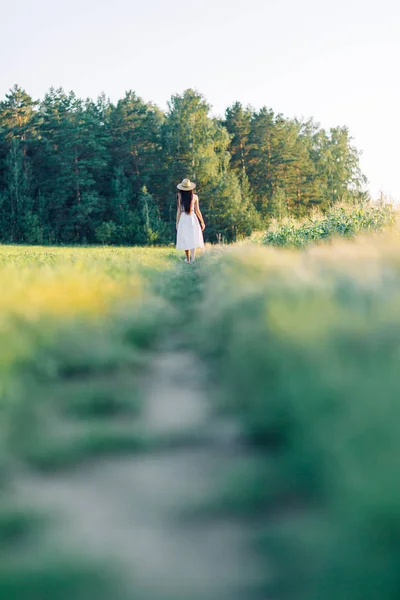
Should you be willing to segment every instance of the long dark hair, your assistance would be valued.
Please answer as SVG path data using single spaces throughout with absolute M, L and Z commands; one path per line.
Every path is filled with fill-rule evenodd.
M 190 214 L 190 211 L 194 194 L 193 190 L 189 190 L 183 191 L 184 190 L 180 191 L 181 197 L 181 201 L 183 205 L 185 213 Z

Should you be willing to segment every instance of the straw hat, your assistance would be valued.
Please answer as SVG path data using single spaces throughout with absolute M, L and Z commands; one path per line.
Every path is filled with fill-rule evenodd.
M 197 185 L 189 180 L 190 179 L 185 178 L 181 183 L 177 185 L 178 190 L 187 191 L 193 190 L 196 186 Z

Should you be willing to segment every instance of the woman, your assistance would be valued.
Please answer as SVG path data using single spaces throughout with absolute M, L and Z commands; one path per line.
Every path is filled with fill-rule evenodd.
M 196 185 L 188 179 L 184 179 L 181 183 L 177 185 L 179 191 L 177 197 L 177 214 L 176 218 L 177 236 L 177 241 L 176 248 L 179 250 L 185 250 L 186 258 L 186 262 L 190 263 L 195 261 L 196 247 L 204 248 L 204 243 L 202 231 L 206 228 L 204 222 L 199 206 L 199 201 L 198 197 L 194 192 Z

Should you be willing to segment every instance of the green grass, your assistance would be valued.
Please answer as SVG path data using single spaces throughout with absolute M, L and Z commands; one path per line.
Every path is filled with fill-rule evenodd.
M 111 565 L 88 564 L 86 557 L 66 558 L 63 543 L 49 550 L 46 532 L 50 525 L 32 509 L 20 510 L 6 503 L 8 483 L 21 469 L 52 474 L 107 455 L 144 452 L 157 442 L 138 426 L 143 405 L 138 382 L 148 363 L 148 353 L 164 334 L 170 322 L 171 305 L 162 298 L 163 282 L 174 269 L 178 256 L 172 249 L 54 248 L 3 246 L 0 250 L 0 453 L 0 597 L 9 600 L 61 600 L 73 598 L 80 600 L 126 598 L 127 593 L 118 589 L 118 579 L 113 579 Z
M 168 319 L 168 306 L 153 289 L 175 264 L 178 255 L 169 249 L 57 248 L 36 248 L 9 246 L 0 248 L 0 284 L 2 291 L 0 298 L 0 428 L 4 429 L 3 436 L 15 455 L 61 465 L 88 453 L 109 452 L 113 446 L 119 451 L 121 446 L 117 435 L 90 431 L 83 434 L 76 421 L 103 418 L 118 419 L 139 414 L 141 401 L 136 383 L 137 376 L 144 367 L 146 350 L 159 338 Z M 122 434 L 124 447 L 135 446 L 136 433 L 129 442 Z M 56 432 L 57 442 L 53 442 L 51 432 Z
M 400 488 L 398 481 L 400 398 L 400 245 L 397 231 L 381 233 L 381 227 L 394 219 L 390 209 L 358 208 L 350 213 L 340 208 L 320 220 L 284 231 L 264 245 L 241 244 L 235 247 L 217 247 L 191 267 L 177 262 L 178 256 L 169 249 L 66 249 L 11 247 L 0 248 L 0 283 L 4 292 L 0 298 L 0 473 L 5 491 L 8 476 L 19 466 L 54 473 L 106 455 L 176 450 L 196 443 L 196 439 L 154 437 L 139 426 L 143 405 L 138 379 L 150 363 L 152 350 L 169 337 L 194 351 L 207 367 L 215 416 L 233 416 L 242 431 L 243 455 L 227 470 L 203 508 L 205 512 L 245 521 L 254 532 L 254 543 L 265 560 L 268 581 L 254 592 L 254 599 L 297 600 L 397 600 L 400 593 Z M 14 599 L 114 598 L 112 583 L 101 585 L 103 568 L 64 559 L 60 548 L 50 557 L 39 553 L 35 565 L 23 558 L 33 543 L 38 549 L 45 525 L 32 510 L 23 511 L 4 505 L 0 517 L 0 557 L 12 556 L 0 569 L 0 598 Z M 371 229 L 380 231 L 347 240 L 337 240 L 337 233 L 347 236 Z M 333 236 L 330 244 L 307 245 Z M 282 250 L 276 245 L 301 247 Z
M 243 247 L 225 251 L 208 258 L 201 266 L 204 294 L 201 313 L 197 318 L 198 344 L 202 358 L 211 366 L 221 390 L 215 400 L 219 411 L 235 415 L 257 460 L 245 468 L 239 464 L 221 485 L 219 508 L 240 515 L 264 515 L 266 520 L 258 532 L 259 544 L 276 568 L 274 584 L 264 592 L 275 598 L 298 600 L 373 600 L 377 597 L 393 600 L 399 596 L 400 490 L 397 477 L 400 442 L 397 423 L 400 417 L 399 343 L 400 335 L 400 248 L 397 236 L 392 239 L 370 238 L 357 242 L 339 242 L 302 253 Z
M 9 600 L 69 600 L 73 598 L 77 600 L 91 600 L 95 598 L 99 600 L 107 600 L 111 598 L 119 599 L 123 597 L 118 589 L 118 578 L 113 579 L 106 577 L 101 569 L 72 559 L 56 562 L 49 559 L 26 565 L 16 563 L 13 567 L 7 564 L 0 566 L 0 597 Z

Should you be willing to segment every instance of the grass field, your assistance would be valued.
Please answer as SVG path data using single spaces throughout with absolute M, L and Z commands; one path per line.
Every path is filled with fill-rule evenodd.
M 46 519 L 31 510 L 28 498 L 18 508 L 7 497 L 8 482 L 23 469 L 51 472 L 76 466 L 84 461 L 112 453 L 138 452 L 148 444 L 145 433 L 138 428 L 135 420 L 141 409 L 141 399 L 137 383 L 148 349 L 162 334 L 168 315 L 168 304 L 152 291 L 155 284 L 162 290 L 164 280 L 178 258 L 170 249 L 70 249 L 10 246 L 0 248 L 0 428 L 1 432 L 0 467 L 3 495 L 0 517 L 0 597 L 12 600 L 32 599 L 97 598 L 109 598 L 116 594 L 115 583 L 111 589 L 105 587 L 104 571 L 69 555 L 61 548 L 49 550 L 45 541 Z M 29 557 L 37 535 L 35 560 Z
M 49 466 L 51 462 L 74 460 L 73 453 L 85 453 L 77 439 L 73 445 L 67 440 L 65 448 L 56 425 L 61 412 L 71 418 L 103 417 L 136 410 L 139 399 L 135 398 L 126 374 L 141 367 L 144 352 L 160 333 L 169 308 L 152 290 L 156 280 L 159 287 L 176 260 L 176 254 L 167 249 L 73 249 L 2 247 L 0 254 L 1 315 L 0 334 L 0 365 L 2 380 L 2 405 L 5 409 L 5 421 L 10 420 L 9 435 L 15 442 L 13 451 L 24 454 L 36 463 Z M 42 412 L 54 422 L 45 435 L 36 435 L 34 425 Z M 84 435 L 82 444 L 101 445 L 95 430 L 91 430 L 92 442 Z M 107 390 L 112 379 L 112 394 Z M 51 442 L 54 433 L 54 448 Z
M 265 566 L 265 579 L 260 579 L 240 597 L 249 600 L 391 600 L 399 598 L 400 490 L 397 480 L 400 439 L 398 434 L 400 335 L 400 244 L 396 229 L 384 234 L 364 233 L 351 240 L 337 239 L 299 251 L 249 243 L 215 248 L 189 267 L 172 249 L 55 248 L 1 247 L 0 252 L 0 388 L 1 468 L 3 497 L 0 513 L 0 597 L 8 600 L 131 599 L 133 594 L 115 585 L 114 568 L 52 545 L 47 516 L 35 511 L 26 497 L 15 504 L 9 494 L 15 476 L 63 478 L 62 473 L 100 462 L 102 456 L 131 453 L 138 458 L 156 449 L 164 457 L 171 439 L 159 439 L 140 425 L 146 401 L 141 382 L 162 348 L 173 342 L 182 354 L 191 353 L 208 375 L 201 388 L 215 420 L 234 419 L 240 446 L 213 488 L 198 494 L 197 510 L 205 524 L 221 518 L 251 529 L 252 547 Z M 179 461 L 190 438 L 176 446 L 171 460 Z M 184 363 L 177 377 L 193 379 L 195 366 L 185 370 Z M 210 600 L 214 596 L 194 594 L 184 600 Z M 166 592 L 156 600 L 173 600 Z M 135 599 L 149 600 L 138 590 Z
M 369 236 L 352 242 L 337 242 L 328 247 L 314 248 L 305 253 L 267 249 L 233 249 L 213 258 L 202 266 L 206 280 L 203 317 L 198 319 L 198 342 L 222 389 L 218 399 L 219 409 L 237 415 L 249 444 L 254 448 L 254 466 L 245 469 L 240 465 L 228 476 L 217 507 L 232 510 L 234 515 L 267 516 L 267 524 L 258 530 L 260 547 L 276 561 L 276 581 L 264 591 L 274 598 L 313 599 L 351 599 L 396 598 L 399 592 L 397 554 L 399 545 L 400 489 L 397 482 L 397 456 L 400 449 L 397 428 L 399 405 L 400 262 L 398 240 L 376 238 Z

